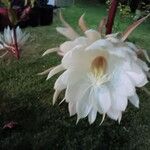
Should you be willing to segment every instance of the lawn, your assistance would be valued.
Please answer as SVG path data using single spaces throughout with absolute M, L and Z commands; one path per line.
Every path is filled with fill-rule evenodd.
M 22 58 L 18 61 L 11 58 L 11 62 L 7 59 L 0 60 L 0 149 L 5 150 L 50 150 L 54 149 L 69 150 L 83 149 L 88 150 L 96 149 L 107 150 L 148 150 L 150 146 L 150 98 L 143 91 L 141 92 L 138 88 L 138 92 L 140 99 L 140 108 L 137 109 L 130 105 L 124 114 L 120 124 L 107 118 L 100 127 L 99 124 L 101 120 L 101 116 L 98 116 L 96 122 L 90 126 L 86 118 L 82 120 L 76 125 L 76 116 L 70 118 L 66 102 L 59 106 L 58 105 L 52 106 L 53 86 L 57 76 L 45 82 L 46 76 L 39 76 L 36 74 L 55 65 L 59 64 L 61 59 L 55 53 L 41 58 L 42 53 L 47 49 L 57 46 L 67 39 L 61 36 L 56 32 L 55 28 L 61 24 L 57 15 L 55 15 L 53 25 L 49 26 L 24 29 L 31 35 L 22 53 Z M 90 28 L 97 28 L 100 19 L 107 14 L 105 6 L 98 4 L 85 4 L 81 3 L 69 8 L 64 9 L 63 12 L 65 18 L 73 27 L 79 31 L 77 24 L 78 18 L 84 13 L 86 13 L 85 18 Z M 129 39 L 129 40 L 146 49 L 150 46 L 150 42 L 149 33 L 150 29 L 149 22 L 147 21 L 135 30 Z M 131 19 L 123 20 L 122 21 L 118 15 L 115 26 L 118 30 L 123 31 L 127 25 L 129 25 L 132 21 Z M 4 124 L 11 121 L 14 121 L 18 123 L 15 129 L 9 130 L 2 128 Z M 146 88 L 150 87 L 148 84 Z M 61 100 L 62 95 L 60 97 Z

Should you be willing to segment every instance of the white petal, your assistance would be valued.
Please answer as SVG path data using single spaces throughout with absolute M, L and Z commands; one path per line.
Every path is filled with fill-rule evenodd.
M 96 50 L 100 51 L 107 50 L 111 50 L 113 48 L 113 44 L 108 40 L 104 39 L 99 39 L 101 40 L 98 40 L 92 44 L 88 47 L 85 49 L 88 51 L 98 51 Z
M 64 68 L 68 69 L 72 68 L 76 68 L 87 69 L 88 65 L 86 64 L 91 62 L 88 61 L 88 59 L 85 52 L 84 51 L 84 47 L 82 45 L 78 45 L 75 47 L 65 55 L 64 56 L 62 60 L 62 64 L 64 67 Z
M 68 108 L 69 108 L 69 112 L 70 116 L 72 116 L 76 114 L 77 113 L 76 110 L 76 103 L 70 102 L 69 101 Z
M 111 107 L 116 110 L 122 111 L 126 111 L 125 110 L 127 106 L 128 102 L 127 96 L 123 95 L 120 93 L 116 91 L 111 90 L 114 91 L 110 93 L 112 93 L 112 102 Z
M 23 36 L 22 34 L 22 39 L 21 39 L 19 43 L 18 41 L 18 44 L 21 48 L 23 46 L 30 36 L 30 34 L 23 33 L 25 34 Z
M 86 37 L 92 42 L 93 42 L 101 38 L 101 36 L 99 32 L 95 30 L 91 29 L 89 31 L 88 29 L 85 33 Z
M 74 115 L 76 112 L 77 104 L 81 99 L 82 101 L 82 98 L 84 94 L 85 89 L 88 89 L 89 85 L 87 82 L 84 82 L 84 77 L 83 80 L 78 80 L 80 81 L 73 83 L 75 84 L 68 84 L 65 95 L 66 102 L 70 103 L 69 104 L 69 111 L 70 115 Z M 79 120 L 81 116 L 78 116 L 78 118 Z M 68 83 L 70 83 L 70 80 L 68 80 Z
M 115 34 L 110 34 L 106 35 L 106 38 L 112 42 L 113 43 L 117 43 L 115 44 L 121 43 L 120 38 L 119 40 L 120 36 L 120 33 L 113 33 Z
M 120 117 L 122 113 L 121 111 L 114 110 L 111 108 L 107 113 L 107 114 L 111 119 L 116 120 L 120 119 Z
M 107 86 L 103 85 L 99 86 L 101 87 L 94 87 L 93 94 L 93 103 L 95 103 L 97 107 L 97 112 L 98 110 L 101 114 L 101 110 L 103 113 L 106 113 L 109 109 L 111 105 L 111 99 L 109 90 Z
M 64 42 L 64 43 L 60 45 L 60 51 L 64 52 L 62 53 L 67 53 L 69 51 L 75 46 L 74 42 L 70 41 L 66 41 L 68 42 Z
M 69 87 L 73 85 L 73 86 L 77 83 L 81 81 L 83 82 L 85 79 L 84 80 L 85 76 L 85 73 L 79 70 L 78 70 L 71 69 L 67 70 L 59 76 L 59 77 L 56 81 L 54 87 L 54 89 L 61 89 L 59 88 L 60 84 L 62 86 L 68 87 L 67 86 Z
M 0 44 L 0 49 L 3 49 L 4 48 L 2 44 Z
M 97 111 L 94 109 L 92 109 L 88 115 L 88 120 L 91 125 L 95 120 L 97 115 Z
M 80 37 L 75 39 L 74 42 L 75 47 L 77 45 L 81 45 L 85 47 L 86 47 L 90 44 L 91 44 L 88 38 L 82 36 Z
M 129 76 L 133 83 L 136 87 L 141 87 L 145 85 L 147 83 L 148 83 L 146 75 L 143 71 L 137 64 L 134 63 L 130 64 L 131 68 L 132 69 L 126 72 L 128 76 Z
M 54 67 L 50 67 L 49 69 L 45 70 L 44 71 L 37 74 L 38 75 L 45 75 L 49 73 Z
M 129 42 L 124 42 L 126 43 L 128 47 L 130 47 L 133 51 L 138 52 L 138 49 L 133 43 Z
M 125 46 L 121 44 L 117 46 L 115 46 L 109 51 L 110 53 L 119 57 L 125 58 L 127 62 L 130 58 L 128 57 L 131 57 L 136 58 L 137 56 L 135 52 L 130 49 L 132 48 L 126 47 Z
M 53 105 L 54 105 L 58 97 L 61 92 L 62 91 L 56 90 L 55 91 L 53 97 Z
M 0 40 L 3 44 L 3 36 L 0 32 Z
M 146 75 L 147 74 L 142 73 L 138 74 L 134 72 L 127 72 L 127 73 L 131 78 L 136 87 L 142 87 L 148 83 L 148 81 Z
M 81 78 L 81 79 L 77 81 L 77 80 L 74 82 L 70 83 L 71 77 L 69 80 L 68 78 L 68 83 L 69 83 L 67 87 L 65 95 L 66 101 L 66 102 L 70 102 L 77 101 L 75 102 L 79 101 L 83 94 L 83 91 L 89 87 L 90 85 L 89 83 L 85 81 L 87 79 Z
M 137 94 L 135 92 L 135 95 L 134 95 L 130 97 L 129 96 L 129 100 L 135 107 L 139 108 L 139 98 Z
M 51 77 L 64 70 L 65 70 L 63 66 L 61 64 L 57 66 L 49 72 L 48 76 L 46 80 L 50 79 Z
M 107 73 L 111 75 L 114 75 L 112 74 L 116 71 L 114 70 L 118 70 L 118 67 L 119 69 L 121 62 L 122 64 L 122 59 L 121 59 L 118 57 L 114 55 L 109 54 L 105 54 L 104 57 L 106 58 L 107 62 Z
M 14 37 L 14 33 L 12 29 L 10 33 L 12 44 L 15 44 Z
M 112 90 L 114 87 L 115 91 L 116 91 L 122 95 L 131 96 L 135 93 L 135 88 L 129 77 L 125 74 L 125 72 L 120 71 L 116 71 L 113 75 L 113 77 L 111 81 L 111 86 Z
M 89 97 L 91 89 L 89 87 L 88 89 L 84 89 L 84 90 L 80 98 L 77 102 L 76 108 L 78 117 L 78 119 L 83 118 L 87 116 L 91 110 L 92 107 L 90 101 L 90 95 Z
M 121 112 L 118 118 L 118 123 L 120 124 L 122 118 L 122 114 Z
M 4 38 L 6 43 L 9 44 L 7 43 L 12 44 L 11 33 L 10 27 L 8 25 L 8 27 L 4 29 Z
M 57 32 L 58 32 L 63 35 L 69 39 L 73 40 L 77 38 L 79 36 L 77 34 L 68 28 L 62 27 L 58 27 L 56 28 Z
M 22 38 L 23 33 L 22 32 L 20 28 L 19 29 L 19 25 L 16 29 L 17 42 L 20 43 L 20 42 Z
M 54 87 L 54 89 L 58 89 L 57 90 L 61 91 L 67 88 L 68 80 L 68 74 L 69 76 L 68 71 L 65 71 L 64 73 L 60 75 L 58 79 L 56 81 Z
M 137 59 L 137 62 L 139 66 L 144 70 L 142 71 L 148 72 L 150 69 L 146 63 L 140 59 Z
M 77 38 L 73 41 L 69 41 L 65 42 L 64 43 L 60 45 L 60 51 L 63 51 L 61 52 L 66 53 L 74 48 L 79 45 L 86 46 L 88 46 L 90 44 L 88 39 L 84 37 L 82 37 L 82 36 Z
M 18 30 L 17 37 L 17 41 L 19 46 L 22 47 L 28 39 L 30 36 L 30 34 L 25 32 L 22 32 L 20 28 Z
M 44 56 L 50 53 L 51 53 L 55 52 L 59 50 L 59 48 L 53 48 L 46 50 L 43 54 L 42 56 Z
M 145 50 L 143 50 L 143 53 L 147 61 L 150 63 L 150 56 L 149 56 L 147 51 Z
M 90 85 L 89 84 L 89 82 L 86 76 L 86 72 L 83 70 L 78 69 L 78 70 L 75 68 L 71 69 L 69 69 L 68 72 L 69 76 L 68 74 L 68 85 L 73 85 L 77 83 L 78 82 L 82 81 L 82 83 L 85 82 L 84 84 Z

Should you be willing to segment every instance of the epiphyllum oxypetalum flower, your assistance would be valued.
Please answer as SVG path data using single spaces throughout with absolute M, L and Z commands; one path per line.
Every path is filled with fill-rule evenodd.
M 44 52 L 43 56 L 47 55 L 48 54 L 53 52 L 57 52 L 60 56 L 63 56 L 69 51 L 77 45 L 84 45 L 86 47 L 93 43 L 95 41 L 101 38 L 101 34 L 99 32 L 92 29 L 88 30 L 87 31 L 86 26 L 83 20 L 84 15 L 82 15 L 79 21 L 79 25 L 84 32 L 85 36 L 79 36 L 73 29 L 63 18 L 60 12 L 60 19 L 64 25 L 66 27 L 60 27 L 56 28 L 57 31 L 69 39 L 71 40 L 69 41 L 67 41 L 62 44 L 58 47 L 49 49 Z M 55 67 L 52 67 L 48 69 L 41 73 L 39 73 L 39 75 L 43 75 L 48 73 L 49 72 L 50 72 L 47 78 L 48 79 L 54 75 L 55 74 L 65 69 L 64 68 L 62 65 L 59 65 Z
M 59 77 L 56 82 L 54 87 L 55 91 L 53 99 L 54 104 L 59 94 L 62 90 L 66 89 L 64 100 L 68 103 L 69 110 L 70 116 L 77 114 L 77 121 L 82 118 L 88 117 L 89 122 L 90 124 L 94 122 L 98 113 L 103 114 L 103 121 L 106 114 L 112 119 L 120 121 L 122 116 L 122 112 L 127 108 L 128 100 L 136 107 L 139 107 L 139 99 L 136 93 L 136 87 L 142 87 L 148 82 L 147 77 L 145 72 L 148 72 L 149 69 L 145 62 L 138 58 L 136 52 L 139 51 L 134 44 L 124 41 L 136 26 L 142 22 L 145 18 L 139 21 L 133 26 L 133 24 L 123 36 L 124 37 L 118 38 L 118 34 L 114 34 L 108 35 L 102 38 L 100 33 L 94 30 L 87 29 L 83 20 L 82 16 L 79 24 L 86 35 L 81 37 L 76 33 L 74 34 L 75 31 L 65 22 L 66 28 L 59 28 L 56 30 L 72 40 L 64 43 L 58 48 L 54 49 L 57 51 L 63 53 L 63 56 L 61 64 L 50 71 L 47 79 L 51 78 L 54 75 L 60 71 L 66 70 Z M 44 55 L 55 50 L 52 49 L 47 51 Z
M 11 52 L 15 57 L 19 58 L 19 54 L 22 47 L 25 43 L 29 37 L 29 34 L 24 33 L 26 32 L 23 33 L 19 27 L 19 26 L 15 29 L 10 29 L 10 27 L 8 27 L 4 29 L 4 34 L 2 34 L 4 35 L 0 34 L 0 50 L 5 50 L 6 52 L 1 56 L 0 56 L 1 58 L 5 56 L 8 52 Z M 14 33 L 15 31 L 16 35 Z

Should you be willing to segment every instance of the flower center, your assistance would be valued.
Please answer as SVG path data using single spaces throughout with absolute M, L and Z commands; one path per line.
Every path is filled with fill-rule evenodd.
M 103 57 L 103 56 L 99 56 L 95 58 L 92 62 L 91 67 L 91 71 L 95 78 L 98 80 L 101 78 L 102 78 L 102 76 L 106 73 L 107 63 L 106 58 Z

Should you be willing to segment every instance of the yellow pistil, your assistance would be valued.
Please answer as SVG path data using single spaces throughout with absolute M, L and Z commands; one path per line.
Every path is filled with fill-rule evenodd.
M 91 71 L 94 76 L 96 79 L 96 80 L 100 80 L 98 79 L 102 78 L 102 76 L 106 73 L 107 63 L 106 59 L 102 56 L 99 56 L 95 58 L 92 62 L 91 67 Z

